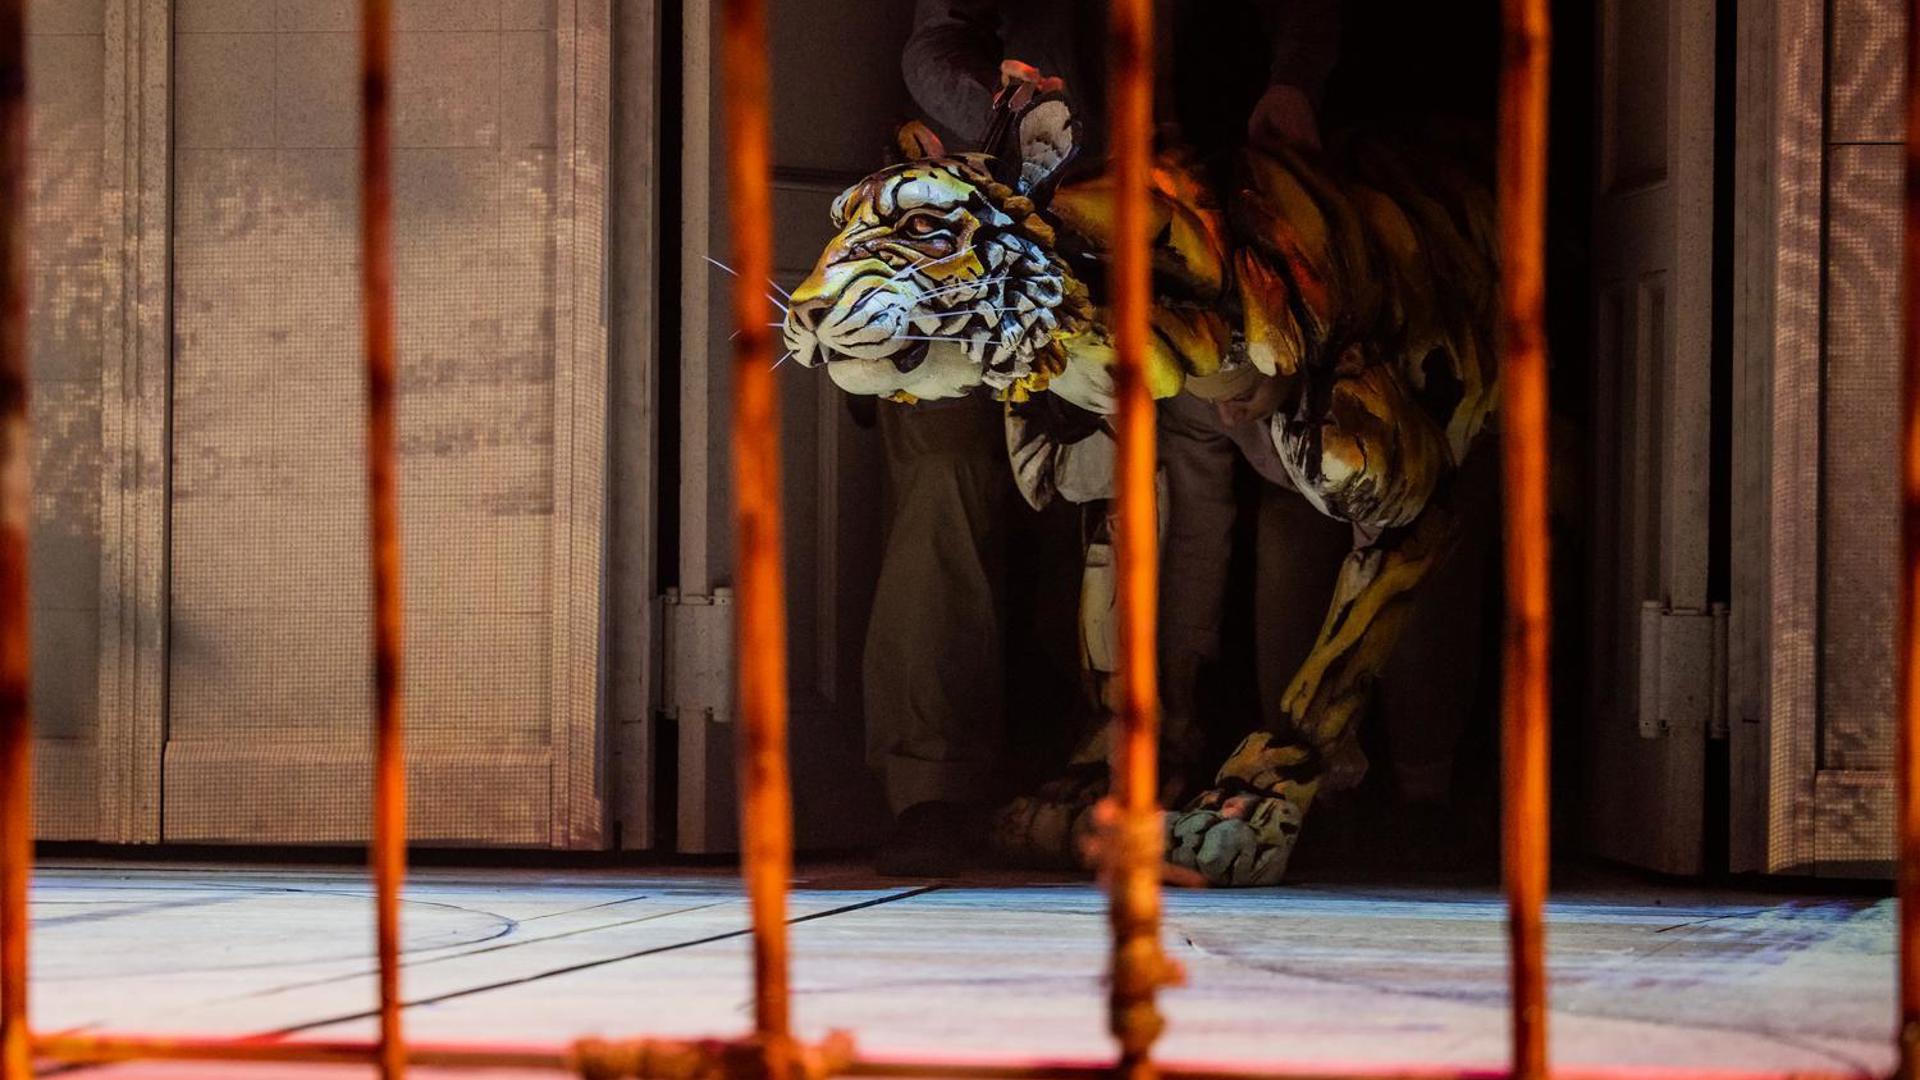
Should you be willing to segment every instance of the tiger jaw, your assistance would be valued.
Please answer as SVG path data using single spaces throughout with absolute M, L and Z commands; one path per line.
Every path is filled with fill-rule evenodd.
M 783 325 L 784 344 L 803 365 L 825 364 L 837 383 L 852 393 L 910 394 L 916 397 L 955 396 L 953 392 L 930 395 L 912 388 L 929 380 L 914 377 L 930 354 L 939 353 L 944 371 L 927 388 L 955 389 L 958 360 L 967 361 L 971 379 L 957 393 L 982 385 L 1001 389 L 1032 372 L 1034 354 L 1050 342 L 1058 324 L 1054 309 L 1063 294 L 1058 278 L 1032 278 L 1010 283 L 1005 276 L 927 286 L 894 275 L 867 275 L 848 282 L 838 295 L 795 302 Z M 840 371 L 852 364 L 860 373 Z
M 931 401 L 965 396 L 981 385 L 979 366 L 954 342 L 921 343 L 918 362 L 904 372 L 891 360 L 842 359 L 827 363 L 827 373 L 837 386 L 850 394 Z

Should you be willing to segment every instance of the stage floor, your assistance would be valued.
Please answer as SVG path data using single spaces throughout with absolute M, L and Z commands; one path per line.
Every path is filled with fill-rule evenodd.
M 1693 890 L 1563 872 L 1550 912 L 1553 1055 L 1562 1063 L 1883 1070 L 1893 1065 L 1893 901 Z M 1506 1043 L 1503 905 L 1488 886 L 1321 883 L 1270 891 L 1168 893 L 1165 941 L 1189 982 L 1166 995 L 1166 1058 L 1234 1062 L 1501 1064 Z M 737 882 L 721 872 L 415 869 L 404 896 L 408 1033 L 422 1040 L 561 1042 L 582 1035 L 737 1033 L 749 1023 L 747 911 Z M 40 1030 L 336 1037 L 372 1034 L 371 907 L 366 879 L 348 870 L 66 862 L 44 866 L 33 887 L 35 1022 Z M 1084 882 L 998 877 L 936 888 L 866 877 L 853 867 L 803 868 L 792 899 L 796 1023 L 808 1034 L 849 1027 L 865 1050 L 980 1055 L 1104 1055 L 1104 899 Z M 143 1065 L 83 1071 L 102 1077 L 365 1075 L 358 1071 Z

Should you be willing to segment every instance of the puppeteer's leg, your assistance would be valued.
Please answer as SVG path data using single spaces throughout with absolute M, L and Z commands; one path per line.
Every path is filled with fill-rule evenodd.
M 1078 617 L 1082 676 L 1087 705 L 1077 718 L 1083 722 L 1064 770 L 1034 789 L 1015 797 L 994 811 L 989 824 L 989 843 L 999 857 L 1023 865 L 1066 868 L 1080 861 L 1079 839 L 1090 824 L 1093 808 L 1108 792 L 1107 721 L 1118 647 L 1115 602 L 1115 570 L 1109 529 L 1100 521 L 1083 549 Z
M 1182 394 L 1159 404 L 1159 438 L 1163 507 L 1160 643 L 1163 707 L 1161 761 L 1165 799 L 1182 800 L 1200 781 L 1206 734 L 1199 706 L 1199 674 L 1219 650 L 1236 505 L 1232 478 L 1239 453 L 1210 403 Z M 1110 529 L 1100 521 L 1090 531 L 1082 573 L 1080 622 L 1083 663 L 1093 707 L 1092 724 L 1077 746 L 1065 774 L 1010 802 L 994 817 L 993 846 L 1005 858 L 1037 865 L 1075 865 L 1083 855 L 1079 846 L 1096 803 L 1106 794 L 1110 772 L 1110 718 L 1116 705 L 1118 658 L 1117 580 Z
M 1207 727 L 1201 714 L 1200 674 L 1219 658 L 1235 523 L 1239 511 L 1233 477 L 1240 454 L 1213 404 L 1184 393 L 1159 404 L 1158 451 L 1165 478 L 1166 505 L 1161 550 L 1159 641 L 1162 707 L 1162 771 L 1191 769 L 1203 755 Z
M 863 673 L 869 761 L 882 774 L 889 803 L 897 813 L 921 803 L 972 803 L 991 793 L 1004 737 L 1001 593 L 1009 487 L 1000 413 L 996 403 L 967 401 L 934 407 L 880 403 L 880 421 L 893 497 L 864 656 Z
M 1409 525 L 1383 533 L 1371 544 L 1352 551 L 1341 567 L 1334 596 L 1314 648 L 1287 688 L 1277 720 L 1246 738 L 1218 773 L 1215 786 L 1183 813 L 1169 815 L 1168 859 L 1218 885 L 1266 885 L 1280 881 L 1306 812 L 1325 777 L 1325 768 L 1367 707 L 1372 685 L 1391 654 L 1412 609 L 1414 588 L 1451 550 L 1457 526 L 1448 510 L 1436 499 Z
M 1160 752 L 1165 800 L 1180 801 L 1198 785 L 1206 738 L 1198 697 L 1198 674 L 1219 652 L 1219 632 L 1227 598 L 1227 574 L 1236 512 L 1233 472 L 1238 454 L 1212 405 L 1184 394 L 1160 403 L 1160 466 L 1162 470 L 1162 570 L 1160 574 L 1160 663 L 1163 713 Z M 1079 843 L 1091 825 L 1092 807 L 1106 795 L 1110 773 L 1110 732 L 1119 655 L 1116 570 L 1110 529 L 1100 523 L 1092 529 L 1081 575 L 1081 646 L 1095 715 L 1065 774 L 1001 808 L 993 823 L 993 843 L 1000 856 L 1035 865 L 1075 865 L 1084 856 Z

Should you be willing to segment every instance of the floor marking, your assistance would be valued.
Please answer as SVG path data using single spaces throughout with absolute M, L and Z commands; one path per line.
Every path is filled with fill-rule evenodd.
M 211 906 L 247 899 L 247 896 L 204 897 L 126 904 L 110 911 L 96 911 L 29 919 L 31 926 L 36 929 L 106 921 L 127 916 L 148 914 L 159 911 Z M 79 901 L 88 905 L 114 904 L 116 901 Z M 40 901 L 43 906 L 59 905 L 61 901 Z
M 752 933 L 751 926 L 687 941 L 652 947 L 621 955 L 583 962 L 520 977 L 465 988 L 423 998 L 405 1000 L 402 1008 L 439 1004 L 465 997 L 526 984 L 641 958 L 747 936 Z M 927 894 L 942 887 L 933 884 L 788 919 L 789 926 L 849 913 Z M 362 1010 L 263 1032 L 248 1038 L 270 1041 L 312 1030 L 377 1017 L 377 1010 Z
M 539 937 L 522 938 L 482 945 L 468 950 L 427 957 L 403 958 L 401 965 L 402 970 L 440 962 L 623 927 L 736 902 L 731 899 L 674 909 L 610 923 L 605 923 Z M 378 967 L 269 988 L 221 999 L 214 999 L 200 1004 L 219 1004 L 275 996 L 287 992 L 378 975 Z

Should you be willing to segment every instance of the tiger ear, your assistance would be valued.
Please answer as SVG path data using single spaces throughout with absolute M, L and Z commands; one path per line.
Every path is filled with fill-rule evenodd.
M 1052 189 L 1080 149 L 1080 127 L 1063 95 L 1045 97 L 1032 104 L 1020 117 L 1018 125 L 1018 141 L 1020 173 L 1016 188 L 1039 202 Z
M 924 122 L 912 120 L 901 126 L 895 134 L 896 148 L 906 162 L 946 156 L 942 140 Z
M 1043 200 L 1079 149 L 1080 129 L 1069 104 L 1063 79 L 1042 75 L 1037 69 L 1010 59 L 1001 64 L 1002 85 L 994 103 L 982 149 L 993 158 L 996 178 L 1028 197 Z

